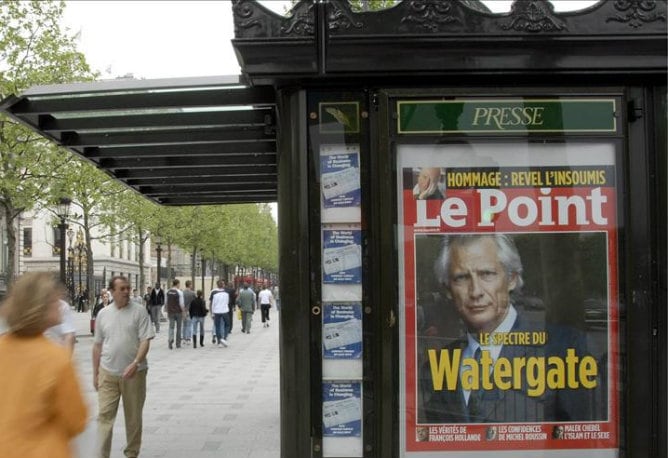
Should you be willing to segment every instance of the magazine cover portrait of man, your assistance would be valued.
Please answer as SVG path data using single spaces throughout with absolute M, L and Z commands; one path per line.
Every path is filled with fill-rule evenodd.
M 401 147 L 398 152 L 400 240 L 402 385 L 401 405 L 407 454 L 431 458 L 441 452 L 515 451 L 518 457 L 530 457 L 532 450 L 557 450 L 569 458 L 582 455 L 583 449 L 607 450 L 603 456 L 615 456 L 618 438 L 619 316 L 617 273 L 617 206 L 614 149 L 607 145 L 557 144 L 543 145 L 510 143 Z M 429 176 L 434 178 L 436 192 L 428 192 Z
M 600 374 L 607 357 L 606 324 L 587 330 L 585 316 L 579 316 L 589 295 L 602 301 L 606 293 L 605 238 L 603 233 L 587 234 L 526 234 L 513 237 L 506 234 L 461 234 L 416 236 L 416 262 L 427 269 L 416 273 L 418 297 L 427 298 L 424 302 L 418 300 L 417 307 L 425 315 L 418 331 L 418 364 L 420 368 L 420 396 L 418 418 L 425 423 L 466 423 L 576 421 L 606 420 L 607 414 L 604 385 L 607 374 Z M 501 361 L 513 374 L 497 381 L 491 372 Z M 581 279 L 574 275 L 574 258 L 586 256 L 585 273 Z M 515 243 L 515 238 L 535 254 L 537 258 L 523 260 Z M 547 266 L 540 266 L 547 261 L 538 257 L 549 256 L 541 247 L 562 248 Z M 553 378 L 564 377 L 563 383 L 555 381 L 550 389 L 547 371 L 551 366 L 555 372 Z M 463 378 L 474 372 L 476 388 L 468 389 Z M 550 270 L 546 277 L 553 285 L 547 284 L 535 274 L 546 268 Z M 530 278 L 528 294 L 522 294 L 527 270 Z M 569 374 L 568 361 L 576 359 L 578 363 L 571 366 L 579 373 Z M 547 309 L 544 298 L 551 297 L 555 305 Z M 580 380 L 578 375 L 584 371 L 588 375 Z M 569 383 L 568 376 L 576 379 L 577 383 Z M 421 295 L 423 287 L 429 293 Z

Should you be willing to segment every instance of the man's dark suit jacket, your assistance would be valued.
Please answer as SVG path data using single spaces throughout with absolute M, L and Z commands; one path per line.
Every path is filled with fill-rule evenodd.
M 593 404 L 594 395 L 593 390 L 583 388 L 573 389 L 550 390 L 546 387 L 544 395 L 533 398 L 526 393 L 528 388 L 524 377 L 520 389 L 501 390 L 497 388 L 490 390 L 483 390 L 480 400 L 480 412 L 476 415 L 470 415 L 467 409 L 463 392 L 459 383 L 455 391 L 434 391 L 427 361 L 421 372 L 420 389 L 422 390 L 423 412 L 419 414 L 420 421 L 430 423 L 538 422 L 549 421 L 585 421 L 597 419 Z M 578 356 L 586 356 L 584 334 L 571 328 L 547 326 L 525 322 L 519 314 L 510 332 L 547 331 L 548 342 L 543 346 L 504 345 L 499 356 L 505 358 L 551 356 L 566 357 L 566 348 L 575 348 Z M 451 350 L 459 348 L 463 351 L 469 345 L 465 336 L 449 345 L 446 349 Z M 607 375 L 598 373 L 603 377 Z
M 165 301 L 164 295 L 164 291 L 161 289 L 157 290 L 153 289 L 151 293 L 151 304 L 152 306 L 163 305 Z

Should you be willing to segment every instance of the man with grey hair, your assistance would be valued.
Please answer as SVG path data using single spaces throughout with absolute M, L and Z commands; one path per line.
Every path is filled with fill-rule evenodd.
M 510 302 L 510 293 L 519 290 L 523 284 L 521 259 L 513 240 L 505 234 L 492 234 L 488 235 L 455 235 L 445 238 L 441 253 L 435 265 L 435 273 L 446 288 L 448 298 L 452 299 L 462 319 L 471 333 L 486 332 L 493 332 L 510 314 L 514 320 L 517 314 Z
M 537 376 L 529 371 L 528 367 L 552 357 L 568 362 L 567 352 L 583 355 L 584 336 L 571 329 L 554 328 L 542 323 L 532 322 L 521 315 L 511 302 L 511 295 L 523 286 L 521 258 L 513 239 L 506 234 L 484 233 L 483 234 L 445 235 L 440 253 L 437 258 L 434 271 L 466 328 L 466 334 L 443 349 L 427 349 L 428 357 L 421 374 L 422 421 L 433 423 L 532 422 L 549 421 L 586 421 L 592 419 L 591 391 L 566 386 L 558 388 L 542 386 L 534 380 Z M 541 342 L 531 342 L 526 337 L 545 332 L 547 339 Z M 589 379 L 584 384 L 593 385 Z

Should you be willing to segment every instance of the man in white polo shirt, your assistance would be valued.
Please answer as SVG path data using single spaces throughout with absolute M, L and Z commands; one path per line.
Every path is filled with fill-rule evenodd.
M 93 384 L 98 393 L 99 408 L 98 423 L 98 449 L 100 458 L 109 458 L 111 449 L 113 428 L 119 401 L 122 396 L 125 418 L 127 443 L 124 453 L 126 457 L 138 457 L 141 445 L 143 408 L 146 394 L 147 356 L 150 341 L 155 335 L 150 319 L 143 306 L 130 301 L 130 286 L 126 278 L 121 276 L 115 276 L 111 279 L 109 290 L 114 298 L 113 303 L 101 310 L 97 316 L 93 350 Z

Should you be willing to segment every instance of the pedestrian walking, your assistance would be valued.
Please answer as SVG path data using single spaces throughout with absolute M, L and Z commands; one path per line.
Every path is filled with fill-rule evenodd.
M 151 294 L 153 289 L 151 286 L 147 286 L 147 288 L 146 292 L 143 297 L 143 304 L 145 307 L 148 315 L 151 316 Z
M 96 324 L 96 320 L 98 315 L 100 311 L 109 305 L 110 301 L 110 297 L 109 293 L 106 289 L 102 289 L 99 300 L 96 304 L 91 313 L 91 317 L 90 326 L 91 334 L 95 334 Z
M 31 272 L 20 277 L 12 287 L 9 296 L 2 306 L 2 311 L 8 327 L 8 332 L 0 338 L 0 407 L 0 456 L 7 457 L 36 458 L 48 457 L 57 458 L 71 458 L 75 456 L 71 440 L 85 430 L 87 418 L 87 408 L 68 349 L 54 343 L 43 335 L 47 328 L 60 325 L 62 318 L 61 306 L 64 290 L 51 274 L 43 272 Z
M 269 312 L 273 302 L 274 298 L 271 291 L 266 287 L 260 291 L 258 295 L 258 300 L 260 304 L 262 324 L 264 328 L 269 327 Z
M 77 312 L 81 313 L 85 311 L 86 300 L 88 297 L 88 289 L 85 289 L 83 293 L 79 295 L 76 301 L 77 307 Z
M 173 349 L 173 345 L 175 342 L 177 348 L 181 348 L 182 339 L 181 335 L 184 313 L 184 299 L 183 292 L 179 289 L 180 281 L 177 279 L 173 279 L 172 286 L 167 292 L 166 297 L 166 306 L 169 324 L 168 337 L 168 346 L 170 350 Z
M 236 290 L 232 287 L 226 287 L 225 289 L 229 296 L 229 308 L 227 326 L 226 334 L 228 335 L 232 332 L 234 319 L 234 312 L 236 308 L 236 301 L 237 295 Z
M 242 290 L 239 294 L 238 299 L 238 305 L 242 313 L 242 333 L 250 334 L 252 317 L 256 306 L 256 296 L 248 283 L 245 283 Z
M 226 340 L 226 331 L 228 326 L 226 322 L 229 316 L 229 295 L 225 288 L 225 284 L 224 280 L 220 279 L 217 282 L 217 288 L 212 289 L 210 296 L 211 311 L 214 318 L 214 324 L 216 336 L 216 340 L 219 346 L 228 346 L 228 342 Z
M 186 288 L 183 290 L 184 308 L 184 313 L 182 329 L 182 336 L 183 340 L 187 343 L 191 340 L 192 336 L 192 328 L 190 312 L 190 306 L 196 295 L 192 288 L 192 280 L 187 280 L 185 284 Z
M 139 294 L 137 290 L 138 289 L 133 289 L 132 292 L 131 301 L 136 303 L 140 305 L 143 305 L 143 300 L 141 296 Z
M 198 328 L 199 330 L 199 338 L 200 346 L 204 347 L 204 321 L 208 311 L 204 300 L 202 291 L 198 289 L 195 299 L 191 301 L 189 312 L 192 324 L 192 338 L 193 348 L 197 348 L 197 340 Z
M 155 328 L 155 332 L 158 333 L 160 332 L 160 325 L 161 311 L 163 306 L 165 302 L 165 295 L 163 290 L 161 287 L 159 282 L 156 282 L 155 287 L 151 293 L 151 305 L 150 310 L 151 320 Z
M 148 366 L 147 357 L 151 340 L 155 337 L 150 320 L 143 307 L 130 301 L 130 285 L 124 276 L 114 276 L 111 280 L 109 287 L 114 300 L 111 305 L 101 310 L 98 316 L 92 354 L 93 362 L 93 385 L 98 394 L 99 409 L 98 420 L 98 438 L 99 458 L 109 458 L 111 450 L 113 427 L 121 397 L 123 402 L 127 445 L 123 451 L 127 458 L 137 458 L 141 447 L 143 410 L 146 394 L 146 382 Z

